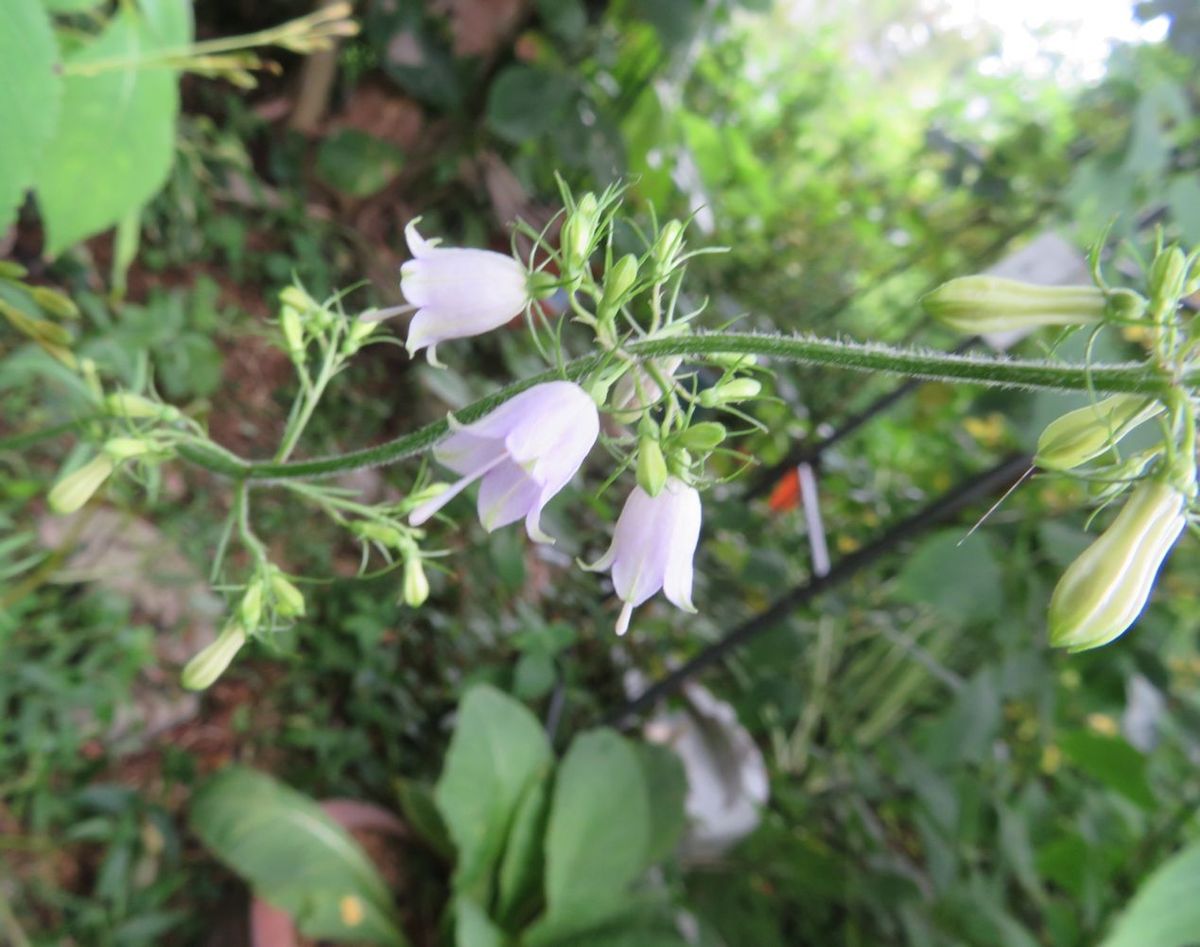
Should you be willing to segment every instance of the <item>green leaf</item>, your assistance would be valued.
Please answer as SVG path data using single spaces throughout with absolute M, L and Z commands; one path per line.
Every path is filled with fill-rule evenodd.
M 38 169 L 35 186 L 47 233 L 47 252 L 53 254 L 112 226 L 153 197 L 165 183 L 173 158 L 179 95 L 175 71 L 147 61 L 158 50 L 186 45 L 191 39 L 190 7 L 180 0 L 156 0 L 142 4 L 143 15 L 123 6 L 101 35 L 67 62 L 72 69 L 112 62 L 129 63 L 90 75 L 69 75 L 65 81 L 61 118 Z
M 322 141 L 316 160 L 316 174 L 323 182 L 335 190 L 352 197 L 365 198 L 381 190 L 394 179 L 402 168 L 403 157 L 400 151 L 389 143 L 358 130 L 348 129 L 336 133 Z
M 547 822 L 549 797 L 548 778 L 544 778 L 530 787 L 521 802 L 513 821 L 499 871 L 499 886 L 495 914 L 502 923 L 508 924 L 515 919 L 526 902 L 539 892 L 543 871 L 543 856 L 542 845 Z
M 410 779 L 400 779 L 397 783 L 397 794 L 402 814 L 407 822 L 422 840 L 426 842 L 435 853 L 449 861 L 453 860 L 454 849 L 446 827 L 435 805 L 430 787 Z
M 1200 888 L 1200 843 L 1194 843 L 1159 867 L 1141 886 L 1131 902 L 1119 918 L 1109 937 L 1103 942 L 1102 947 L 1188 947 L 1200 942 L 1200 898 L 1195 897 Z
M 62 14 L 76 13 L 92 9 L 100 4 L 103 0 L 42 0 L 42 4 L 50 13 Z
M 645 870 L 652 839 L 650 803 L 641 758 L 631 743 L 610 729 L 599 729 L 577 736 L 560 765 L 546 837 L 546 897 L 549 917 L 588 913 L 596 906 L 622 902 L 631 883 Z
M 311 799 L 264 774 L 241 767 L 228 768 L 215 776 L 198 790 L 190 810 L 190 827 L 223 863 L 247 880 L 258 896 L 289 914 L 306 936 L 401 947 L 408 943 L 400 928 L 388 888 L 358 844 Z
M 0 149 L 0 236 L 9 227 L 27 189 L 33 184 L 39 158 L 54 132 L 60 112 L 63 82 L 57 71 L 58 52 L 48 15 L 38 0 L 5 0 L 0 6 L 0 89 L 6 90 L 0 97 L 0 127 L 3 143 Z
M 531 785 L 548 771 L 553 763 L 550 745 L 537 719 L 524 706 L 489 685 L 479 685 L 470 690 L 461 703 L 458 722 L 447 754 L 444 770 L 435 789 L 435 801 L 457 850 L 459 859 L 455 879 L 456 890 L 472 893 L 482 904 L 490 901 L 493 868 L 497 865 L 519 804 Z
M 1185 241 L 1193 246 L 1200 245 L 1200 184 L 1194 176 L 1179 176 L 1168 186 L 1167 195 L 1171 216 L 1176 222 Z
M 495 926 L 482 909 L 468 898 L 458 897 L 454 903 L 455 929 L 455 947 L 503 947 L 505 940 L 503 932 Z
M 646 850 L 645 859 L 647 866 L 659 862 L 672 853 L 686 825 L 685 799 L 687 791 L 687 779 L 680 759 L 676 753 L 660 745 L 639 743 L 634 745 L 640 760 L 650 806 L 650 835 Z
M 1066 733 L 1057 742 L 1065 756 L 1088 775 L 1145 809 L 1152 809 L 1156 803 L 1146 775 L 1146 757 L 1121 738 L 1105 736 L 1084 730 Z
M 488 126 L 501 138 L 515 144 L 519 144 L 549 131 L 560 122 L 573 94 L 572 88 L 564 77 L 528 65 L 510 65 L 502 71 L 490 87 L 486 110 Z
M 997 615 L 1003 606 L 1002 576 L 991 539 L 981 532 L 964 540 L 962 529 L 943 530 L 923 541 L 911 557 L 907 559 L 899 577 L 899 597 L 908 602 L 930 604 L 948 617 L 965 622 L 989 619 Z

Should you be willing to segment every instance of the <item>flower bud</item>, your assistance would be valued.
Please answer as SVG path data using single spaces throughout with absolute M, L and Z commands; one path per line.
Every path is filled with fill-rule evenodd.
M 1172 246 L 1159 252 L 1151 264 L 1148 276 L 1149 289 L 1156 303 L 1162 305 L 1174 305 L 1182 297 L 1187 277 L 1187 259 L 1183 251 L 1177 246 Z
M 284 339 L 287 352 L 294 363 L 303 360 L 305 349 L 302 326 L 299 311 L 290 305 L 286 305 L 281 309 L 280 320 L 280 326 Z
M 264 601 L 264 582 L 256 577 L 248 586 L 239 604 L 239 614 L 243 627 L 254 629 L 258 627 L 262 617 Z
M 747 378 L 738 378 L 722 382 L 699 393 L 698 400 L 703 407 L 710 408 L 720 405 L 744 401 L 755 397 L 760 393 L 762 388 L 761 383 L 756 380 Z
M 274 602 L 275 611 L 278 616 L 285 619 L 303 616 L 306 610 L 306 604 L 303 595 L 295 585 L 278 569 L 272 569 L 270 581 L 270 587 Z
M 675 264 L 677 256 L 682 248 L 684 227 L 679 220 L 670 220 L 662 228 L 652 250 L 652 256 L 657 271 L 660 275 L 669 272 Z
M 636 474 L 638 483 L 649 496 L 654 497 L 660 493 L 666 483 L 668 472 L 664 455 L 658 441 L 644 436 L 639 442 L 636 466 Z
M 1031 329 L 1048 325 L 1074 325 L 1100 322 L 1106 317 L 1107 301 L 1104 291 L 1092 286 L 1039 286 L 993 276 L 975 275 L 950 280 L 922 298 L 921 303 L 928 314 L 954 329 L 971 334 Z
M 1115 395 L 1100 401 L 1069 412 L 1051 422 L 1039 437 L 1035 459 L 1037 466 L 1049 470 L 1071 470 L 1099 456 L 1137 426 L 1160 413 L 1164 409 L 1160 402 L 1137 395 Z
M 582 196 L 563 224 L 560 233 L 560 246 L 566 270 L 572 273 L 586 264 L 595 234 L 599 212 L 598 202 L 594 194 L 588 192 Z
M 1145 606 L 1162 563 L 1184 527 L 1186 521 L 1184 497 L 1175 487 L 1157 480 L 1138 485 L 1111 526 L 1067 568 L 1054 591 L 1049 608 L 1050 643 L 1077 651 L 1108 644 L 1129 628 Z
M 712 364 L 732 370 L 746 369 L 755 365 L 759 362 L 757 356 L 753 354 L 729 353 L 711 353 L 704 356 L 705 360 Z
M 601 319 L 614 312 L 623 304 L 630 289 L 636 280 L 638 272 L 638 258 L 633 254 L 627 254 L 617 261 L 605 275 L 603 294 L 599 306 Z
M 290 306 L 300 316 L 312 310 L 320 308 L 319 304 L 300 287 L 292 285 L 283 289 L 279 295 L 279 299 L 285 308 Z
M 49 492 L 47 500 L 50 509 L 56 513 L 65 514 L 77 511 L 89 500 L 112 473 L 115 466 L 112 458 L 104 454 L 99 454 L 87 463 L 59 479 Z
M 223 674 L 246 641 L 246 632 L 237 622 L 229 622 L 222 631 L 218 638 L 194 656 L 183 669 L 181 676 L 182 686 L 189 690 L 203 690 L 208 688 Z
M 375 542 L 390 548 L 399 548 L 404 544 L 405 538 L 403 534 L 397 527 L 376 520 L 354 522 L 351 527 L 352 531 L 362 539 Z
M 123 436 L 111 438 L 104 443 L 102 450 L 109 457 L 118 462 L 153 453 L 162 449 L 162 445 L 158 442 L 148 438 Z
M 80 316 L 79 309 L 73 301 L 63 294 L 49 287 L 38 286 L 29 288 L 30 295 L 35 304 L 45 312 L 57 318 L 76 319 Z
M 430 591 L 428 580 L 423 567 L 420 553 L 415 548 L 405 556 L 402 590 L 402 601 L 410 607 L 419 608 L 428 598 Z
M 167 421 L 174 421 L 180 418 L 181 414 L 174 406 L 155 401 L 130 392 L 115 392 L 105 397 L 105 409 L 110 415 L 127 419 L 153 419 Z
M 723 442 L 727 434 L 726 428 L 718 422 L 702 422 L 693 425 L 673 438 L 674 442 L 685 449 L 703 453 L 713 450 Z

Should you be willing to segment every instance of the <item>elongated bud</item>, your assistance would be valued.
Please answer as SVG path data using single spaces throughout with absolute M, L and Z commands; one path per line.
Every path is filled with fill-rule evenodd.
M 1104 291 L 1092 286 L 1055 287 L 1039 286 L 993 276 L 973 275 L 950 280 L 922 298 L 921 303 L 930 316 L 953 328 L 971 334 L 1033 329 L 1041 326 L 1097 323 L 1104 319 L 1107 311 L 1107 300 Z
M 106 411 L 113 416 L 128 419 L 151 419 L 167 421 L 176 421 L 182 416 L 178 409 L 173 406 L 152 400 L 130 392 L 116 392 L 107 396 L 104 402 Z
M 753 366 L 758 363 L 757 355 L 751 354 L 729 353 L 712 353 L 704 356 L 705 360 L 713 364 L 732 370 L 745 369 Z
M 79 318 L 79 309 L 73 301 L 63 294 L 51 288 L 39 286 L 29 288 L 30 297 L 45 312 L 57 318 L 74 319 Z
M 246 633 L 238 622 L 229 622 L 222 631 L 216 640 L 196 654 L 183 669 L 181 676 L 181 683 L 184 688 L 195 691 L 207 689 L 223 674 L 246 641 Z
M 652 250 L 652 256 L 657 271 L 660 275 L 668 272 L 674 266 L 677 256 L 682 248 L 684 228 L 682 223 L 677 220 L 669 220 L 662 228 Z
M 405 556 L 402 591 L 403 602 L 413 608 L 419 608 L 428 598 L 430 591 L 428 580 L 424 570 L 420 554 L 415 549 Z
M 643 437 L 639 442 L 636 466 L 637 482 L 649 496 L 654 497 L 658 495 L 666 484 L 668 473 L 666 461 L 658 441 Z
M 290 305 L 283 305 L 280 316 L 280 326 L 289 356 L 295 363 L 303 360 L 305 349 L 302 324 L 298 311 Z
M 306 292 L 298 286 L 292 285 L 284 288 L 279 295 L 280 302 L 286 307 L 290 306 L 301 315 L 315 309 L 320 308 L 318 303 Z
M 161 451 L 164 447 L 161 443 L 150 438 L 130 437 L 121 436 L 112 438 L 106 441 L 102 448 L 103 452 L 114 460 L 118 462 L 143 456 Z
M 286 619 L 304 616 L 306 609 L 306 603 L 303 595 L 297 587 L 278 569 L 273 569 L 270 580 L 270 586 L 274 602 L 275 611 L 278 616 Z
M 399 548 L 405 543 L 405 536 L 397 527 L 377 521 L 357 521 L 351 526 L 352 531 L 362 539 L 379 543 L 390 548 Z
M 60 514 L 67 514 L 77 511 L 91 498 L 113 472 L 115 466 L 113 459 L 104 454 L 100 454 L 82 466 L 58 480 L 48 494 L 47 501 L 51 510 Z
M 241 622 L 244 627 L 252 629 L 257 628 L 262 618 L 264 602 L 264 582 L 257 577 L 248 586 L 240 602 L 238 611 Z
M 1152 262 L 1148 275 L 1148 285 L 1155 302 L 1161 305 L 1171 305 L 1178 302 L 1184 291 L 1188 268 L 1187 259 L 1181 248 L 1173 246 L 1161 251 Z
M 1135 395 L 1116 395 L 1072 411 L 1056 419 L 1047 426 L 1039 438 L 1035 458 L 1037 466 L 1050 470 L 1071 470 L 1099 456 L 1137 426 L 1162 412 L 1163 406 L 1158 401 Z
M 597 198 L 590 192 L 583 195 L 577 203 L 574 211 L 569 214 L 560 231 L 560 246 L 566 271 L 573 273 L 586 264 L 598 222 L 599 208 Z
M 723 442 L 727 435 L 726 427 L 718 422 L 702 422 L 693 425 L 674 437 L 674 442 L 687 450 L 703 453 L 713 450 Z
M 1050 643 L 1077 651 L 1105 645 L 1124 633 L 1143 610 L 1163 562 L 1186 523 L 1184 496 L 1175 488 L 1159 480 L 1138 485 L 1112 525 L 1066 569 L 1052 596 L 1049 612 Z
M 722 382 L 699 393 L 698 399 L 701 405 L 707 408 L 744 401 L 756 397 L 761 391 L 761 383 L 756 380 L 747 378 L 739 378 Z
M 638 272 L 638 258 L 633 254 L 627 254 L 619 259 L 605 275 L 604 287 L 599 309 L 602 318 L 614 312 L 623 304 L 630 289 L 636 280 Z

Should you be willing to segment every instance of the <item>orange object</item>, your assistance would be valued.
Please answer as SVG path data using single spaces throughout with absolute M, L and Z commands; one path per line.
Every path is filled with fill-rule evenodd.
M 798 472 L 794 467 L 775 485 L 768 500 L 769 508 L 775 512 L 782 512 L 798 508 L 801 503 L 801 490 Z

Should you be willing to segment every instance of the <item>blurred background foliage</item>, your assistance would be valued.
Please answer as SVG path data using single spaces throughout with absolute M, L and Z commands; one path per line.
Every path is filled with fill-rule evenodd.
M 360 4 L 361 35 L 308 60 L 282 52 L 254 91 L 185 75 L 169 176 L 129 225 L 45 252 L 46 208 L 27 201 L 0 252 L 79 302 L 71 348 L 128 385 L 147 379 L 239 453 L 266 452 L 284 418 L 290 366 L 269 341 L 276 293 L 296 275 L 316 296 L 361 281 L 360 304 L 397 302 L 404 224 L 417 214 L 455 243 L 503 248 L 514 216 L 541 226 L 554 211 L 556 170 L 578 189 L 623 179 L 640 214 L 694 215 L 690 240 L 729 248 L 693 262 L 688 292 L 707 322 L 949 346 L 959 343 L 921 317 L 916 298 L 945 277 L 985 269 L 1048 230 L 1084 249 L 1111 223 L 1110 246 L 1148 247 L 1154 228 L 1200 243 L 1200 22 L 1189 0 L 1156 0 L 1135 5 L 1151 41 L 1115 44 L 1110 57 L 1080 61 L 1048 25 L 1028 57 L 1010 57 L 1011 35 L 948 0 L 751 0 L 374 0 Z M 358 552 L 284 498 L 263 495 L 258 526 L 289 573 L 329 577 L 306 588 L 311 612 L 292 637 L 236 667 L 197 704 L 181 697 L 174 671 L 222 610 L 202 580 L 229 496 L 218 480 L 175 467 L 143 492 L 122 488 L 65 526 L 48 520 L 42 499 L 68 441 L 19 449 L 19 435 L 87 413 L 88 392 L 51 354 L 6 328 L 0 338 L 0 636 L 6 669 L 0 687 L 0 928 L 14 944 L 232 944 L 241 889 L 185 831 L 181 814 L 198 779 L 234 759 L 268 769 L 314 797 L 351 796 L 397 806 L 397 779 L 430 779 L 438 770 L 454 705 L 468 682 L 489 680 L 555 721 L 559 743 L 621 707 L 629 668 L 654 678 L 813 576 L 807 527 L 796 497 L 755 472 L 708 495 L 694 618 L 648 606 L 628 641 L 612 640 L 610 603 L 571 558 L 596 554 L 618 500 L 592 497 L 596 473 L 547 512 L 557 548 L 531 548 L 517 532 L 454 531 L 429 603 L 417 613 L 397 603 L 397 579 L 352 580 Z M 982 501 L 959 522 L 909 535 L 901 548 L 773 626 L 702 678 L 751 731 L 768 764 L 771 796 L 755 833 L 719 856 L 683 864 L 666 882 L 687 899 L 699 944 L 1097 945 L 1150 871 L 1197 834 L 1200 666 L 1195 543 L 1180 544 L 1148 615 L 1116 646 L 1073 657 L 1046 648 L 1043 616 L 1054 578 L 1085 542 L 1078 486 L 1034 477 L 960 545 Z M 834 561 L 868 547 L 890 525 L 1032 441 L 1066 399 L 922 385 L 818 458 L 822 516 Z M 435 418 L 536 365 L 519 334 L 501 333 L 455 347 L 442 374 L 382 346 L 359 359 L 324 405 L 304 447 L 312 455 L 359 446 Z M 770 434 L 747 433 L 737 446 L 760 470 L 826 436 L 896 381 L 786 368 L 759 413 Z M 213 0 L 195 7 L 198 39 L 261 29 L 311 10 L 297 0 Z M 410 476 L 381 469 L 347 483 L 377 497 L 404 486 Z M 426 904 L 443 878 L 413 871 L 400 889 L 401 904 Z M 58 14 L 95 16 L 110 4 L 47 2 Z M 1104 358 L 1133 354 L 1137 338 L 1106 338 Z

